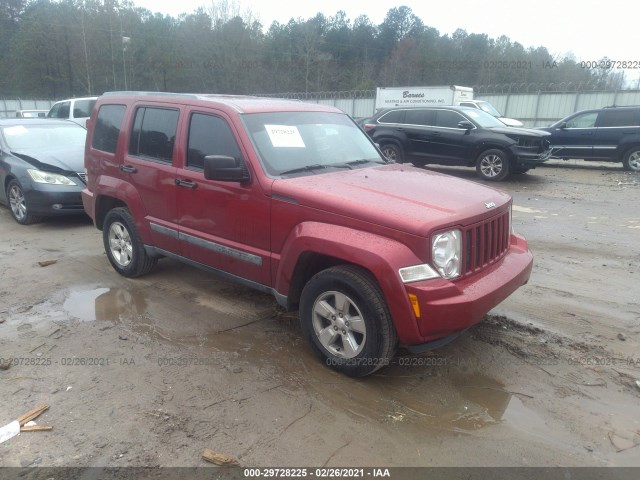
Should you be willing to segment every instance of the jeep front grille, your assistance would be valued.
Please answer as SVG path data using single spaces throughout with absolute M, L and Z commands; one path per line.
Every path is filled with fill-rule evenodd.
M 509 210 L 489 220 L 470 226 L 463 231 L 463 246 L 464 250 L 463 255 L 463 267 L 462 276 L 467 276 L 480 271 L 486 267 L 494 263 L 505 255 L 509 247 L 510 242 L 509 219 Z

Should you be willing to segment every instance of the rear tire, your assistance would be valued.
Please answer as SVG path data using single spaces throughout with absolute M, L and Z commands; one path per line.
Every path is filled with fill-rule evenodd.
M 397 335 L 387 306 L 383 294 L 374 278 L 364 269 L 350 265 L 342 265 L 323 270 L 311 278 L 302 291 L 300 303 L 300 319 L 302 331 L 316 352 L 330 368 L 353 377 L 360 377 L 368 375 L 389 364 L 395 353 L 398 341 Z
M 510 174 L 510 165 L 508 157 L 504 151 L 497 149 L 490 149 L 481 153 L 478 157 L 476 163 L 476 171 L 479 177 L 484 180 L 493 181 L 502 181 Z
M 640 147 L 632 147 L 629 151 L 625 153 L 623 160 L 623 165 L 624 169 L 629 171 L 640 172 Z
M 381 146 L 380 149 L 385 158 L 390 161 L 396 163 L 404 163 L 404 156 L 403 152 L 401 148 L 395 144 L 388 143 Z
M 118 207 L 109 211 L 104 220 L 103 227 L 103 243 L 108 258 L 114 269 L 123 276 L 132 278 L 144 275 L 151 271 L 157 262 L 157 258 L 150 257 L 146 252 L 133 218 L 127 208 Z

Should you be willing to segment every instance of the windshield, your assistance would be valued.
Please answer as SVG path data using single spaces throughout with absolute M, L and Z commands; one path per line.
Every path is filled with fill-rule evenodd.
M 502 114 L 498 111 L 497 111 L 493 105 L 487 102 L 478 102 L 478 105 L 481 110 L 495 117 L 502 117 Z
M 344 168 L 349 162 L 357 162 L 358 167 L 371 161 L 380 163 L 383 159 L 365 133 L 360 130 L 347 115 L 339 113 L 315 112 L 279 112 L 275 113 L 246 114 L 242 117 L 267 174 L 278 176 L 288 171 L 315 167 L 295 173 L 302 174 L 309 174 L 317 168 L 327 171 L 331 171 L 328 167 Z M 351 168 L 357 168 L 354 163 Z
M 74 145 L 84 145 L 86 136 L 86 130 L 76 124 L 70 123 L 67 125 L 46 125 L 42 124 L 26 125 L 15 125 L 2 127 L 2 132 L 9 149 L 13 151 L 25 150 L 52 149 L 64 147 L 70 147 Z
M 473 109 L 475 110 L 466 110 L 464 113 L 469 117 L 477 124 L 482 127 L 486 128 L 497 127 L 503 127 L 506 125 L 493 116 L 481 110 Z

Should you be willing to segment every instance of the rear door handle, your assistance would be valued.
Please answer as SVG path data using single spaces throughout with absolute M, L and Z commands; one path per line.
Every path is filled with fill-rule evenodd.
M 429 133 L 433 136 L 440 136 L 441 134 L 442 133 L 435 131 L 433 131 Z
M 121 165 L 118 167 L 120 171 L 127 173 L 136 173 L 137 171 L 137 170 L 134 166 L 128 165 Z
M 186 188 L 193 189 L 197 188 L 198 183 L 189 180 L 175 179 L 175 184 L 178 186 Z

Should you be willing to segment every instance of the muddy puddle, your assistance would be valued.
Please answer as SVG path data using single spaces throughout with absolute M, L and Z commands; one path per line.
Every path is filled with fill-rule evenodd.
M 83 322 L 108 322 L 123 325 L 129 330 L 156 340 L 183 346 L 190 356 L 218 358 L 216 364 L 228 358 L 248 369 L 258 368 L 261 374 L 274 378 L 286 389 L 311 396 L 331 408 L 336 408 L 348 413 L 355 421 L 463 432 L 469 432 L 495 425 L 505 424 L 530 434 L 544 434 L 544 420 L 524 405 L 529 394 L 509 392 L 502 383 L 488 376 L 448 366 L 446 360 L 456 346 L 437 350 L 437 363 L 426 357 L 397 357 L 392 365 L 365 379 L 353 380 L 330 370 L 315 356 L 300 333 L 297 316 L 279 311 L 270 297 L 244 288 L 226 285 L 216 291 L 190 293 L 173 288 L 170 292 L 160 284 L 154 288 L 132 289 L 85 286 L 64 291 L 61 297 L 36 308 L 59 321 L 70 319 Z

